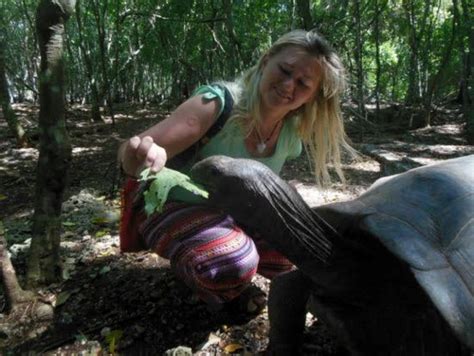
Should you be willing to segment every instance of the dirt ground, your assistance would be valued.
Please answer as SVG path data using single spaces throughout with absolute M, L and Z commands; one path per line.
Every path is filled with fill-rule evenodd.
M 0 338 L 0 352 L 7 354 L 76 354 L 80 352 L 91 354 L 139 354 L 220 355 L 230 354 L 253 355 L 264 351 L 268 342 L 268 310 L 253 318 L 209 311 L 204 304 L 194 299 L 188 289 L 173 277 L 166 260 L 147 252 L 120 254 L 118 245 L 119 175 L 114 161 L 119 141 L 149 126 L 165 114 L 154 107 L 116 106 L 114 128 L 108 116 L 105 123 L 93 123 L 88 120 L 88 109 L 82 106 L 71 106 L 66 114 L 73 147 L 73 157 L 69 185 L 63 207 L 62 255 L 64 267 L 63 282 L 38 291 L 55 305 L 55 320 L 44 322 L 23 318 L 11 320 L 6 312 L 4 295 L 0 293 Z M 431 127 L 415 130 L 387 125 L 382 126 L 349 124 L 348 131 L 355 147 L 362 153 L 359 161 L 345 163 L 346 184 L 335 183 L 325 189 L 315 187 L 305 155 L 287 164 L 281 176 L 293 183 L 311 206 L 354 198 L 363 192 L 378 178 L 391 170 L 381 151 L 395 155 L 395 163 L 429 164 L 436 161 L 474 153 L 473 147 L 467 145 L 463 137 L 458 107 L 444 110 Z M 14 265 L 20 278 L 24 275 L 26 250 L 29 244 L 35 185 L 35 166 L 38 155 L 37 107 L 29 105 L 15 105 L 15 110 L 31 138 L 31 148 L 16 149 L 4 121 L 0 119 L 0 214 Z M 304 348 L 307 355 L 335 355 L 340 353 L 332 336 L 323 324 L 308 314 Z M 253 282 L 267 292 L 270 282 L 258 275 Z

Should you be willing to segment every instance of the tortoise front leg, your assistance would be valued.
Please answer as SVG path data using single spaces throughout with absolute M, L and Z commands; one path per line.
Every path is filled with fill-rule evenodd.
M 268 309 L 270 325 L 270 329 L 268 353 L 271 355 L 295 355 L 300 353 L 302 344 L 302 340 L 306 317 L 307 304 L 310 294 L 311 281 L 298 270 L 295 270 L 278 276 L 273 279 L 271 284 L 268 303 Z

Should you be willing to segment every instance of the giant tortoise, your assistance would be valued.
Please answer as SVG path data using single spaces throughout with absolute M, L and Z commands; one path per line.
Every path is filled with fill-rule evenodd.
M 355 355 L 470 355 L 474 346 L 474 155 L 414 169 L 405 173 L 379 180 L 358 198 L 351 201 L 327 205 L 311 209 L 294 189 L 265 166 L 255 161 L 218 156 L 208 158 L 196 164 L 191 173 L 192 178 L 209 189 L 209 203 L 232 215 L 249 234 L 258 234 L 290 259 L 299 269 L 277 277 L 272 281 L 269 299 L 270 337 L 269 351 L 275 355 L 298 355 L 307 307 L 318 318 L 324 321 L 347 351 Z

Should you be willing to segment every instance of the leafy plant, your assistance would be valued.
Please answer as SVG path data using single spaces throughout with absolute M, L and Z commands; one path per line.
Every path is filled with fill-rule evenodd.
M 175 187 L 179 186 L 195 194 L 203 197 L 207 199 L 208 197 L 208 192 L 194 182 L 186 175 L 180 172 L 164 167 L 161 171 L 155 174 L 151 173 L 149 168 L 145 169 L 140 176 L 140 181 L 144 182 L 145 181 L 151 180 L 149 187 L 144 193 L 145 207 L 145 211 L 149 216 L 154 212 L 161 212 L 166 201 L 170 190 Z
M 111 355 L 115 355 L 116 348 L 117 342 L 121 339 L 123 335 L 123 331 L 121 330 L 112 330 L 107 334 L 105 338 L 107 343 L 108 343 L 109 352 Z

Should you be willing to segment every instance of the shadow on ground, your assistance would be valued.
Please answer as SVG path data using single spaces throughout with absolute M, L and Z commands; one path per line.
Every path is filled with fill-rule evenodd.
M 210 313 L 204 304 L 194 299 L 188 289 L 173 277 L 167 261 L 149 253 L 138 253 L 119 258 L 112 256 L 98 259 L 87 265 L 80 263 L 74 276 L 64 284 L 58 298 L 59 305 L 55 310 L 55 319 L 48 329 L 39 336 L 11 349 L 12 354 L 36 353 L 41 354 L 51 351 L 60 352 L 62 346 L 69 345 L 77 340 L 97 340 L 103 345 L 111 344 L 104 337 L 106 332 L 119 332 L 115 342 L 121 354 L 160 354 L 169 349 L 182 345 L 196 349 L 208 340 L 209 334 L 216 331 L 222 325 L 228 323 L 243 323 L 248 320 L 224 313 Z

